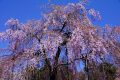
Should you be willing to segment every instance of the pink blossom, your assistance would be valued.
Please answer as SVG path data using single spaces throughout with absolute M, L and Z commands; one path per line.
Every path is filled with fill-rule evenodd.
M 11 27 L 18 24 L 18 19 L 14 19 L 12 18 L 8 20 L 5 24 L 6 26 L 10 26 Z

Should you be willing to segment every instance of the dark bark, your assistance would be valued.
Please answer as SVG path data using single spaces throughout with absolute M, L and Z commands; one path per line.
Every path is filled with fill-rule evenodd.
M 85 66 L 86 76 L 86 80 L 89 80 L 89 75 L 88 62 L 88 58 L 87 60 L 88 55 L 86 53 L 85 60 Z
M 68 66 L 68 50 L 66 45 L 66 51 L 67 63 L 67 71 L 68 77 L 69 77 L 69 74 L 68 69 L 69 71 Z M 70 79 L 68 78 L 68 80 Z
M 59 45 L 55 58 L 55 61 L 53 67 L 53 71 L 52 71 L 50 76 L 50 80 L 56 80 L 57 78 L 56 79 L 57 73 L 57 67 L 58 61 L 61 51 L 61 49 Z
M 55 57 L 55 61 L 53 66 L 53 70 L 50 75 L 50 80 L 56 80 L 57 78 L 56 79 L 57 73 L 57 69 L 58 61 L 61 51 L 61 50 L 60 46 L 62 46 L 66 44 L 67 42 L 68 41 L 63 41 L 63 43 L 59 46 L 58 45 L 58 49 Z M 64 22 L 64 23 L 61 30 L 60 31 L 61 33 L 67 24 L 67 22 Z

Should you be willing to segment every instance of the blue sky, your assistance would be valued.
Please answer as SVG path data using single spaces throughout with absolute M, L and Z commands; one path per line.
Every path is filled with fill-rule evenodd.
M 104 26 L 106 24 L 113 25 L 111 26 L 118 25 L 120 26 L 120 0 L 89 0 L 89 2 L 88 6 L 91 8 L 93 8 L 99 11 L 100 11 L 100 13 L 102 17 L 101 21 L 98 23 L 95 24 L 97 25 Z

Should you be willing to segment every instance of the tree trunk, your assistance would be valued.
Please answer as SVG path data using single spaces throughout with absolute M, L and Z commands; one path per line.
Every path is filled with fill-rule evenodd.
M 53 71 L 51 71 L 50 78 L 50 80 L 56 80 L 57 73 L 57 69 L 58 61 L 61 51 L 61 49 L 59 45 L 55 58 L 55 61 L 53 67 Z

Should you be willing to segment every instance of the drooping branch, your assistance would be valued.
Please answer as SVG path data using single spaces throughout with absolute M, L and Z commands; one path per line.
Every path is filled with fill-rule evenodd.
M 62 29 L 60 31 L 61 33 L 67 24 L 67 21 L 66 20 L 63 24 Z
M 74 62 L 78 60 L 79 61 L 80 60 L 84 60 L 86 58 L 82 55 L 79 57 L 74 59 L 70 62 L 58 64 L 57 67 L 65 65 L 70 65 L 74 63 Z

